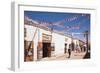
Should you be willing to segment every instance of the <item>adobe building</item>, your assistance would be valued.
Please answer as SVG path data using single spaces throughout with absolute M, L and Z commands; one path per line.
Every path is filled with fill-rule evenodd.
M 30 55 L 29 57 L 25 57 L 27 56 L 23 57 L 26 58 L 23 60 L 28 61 L 34 61 L 41 60 L 43 58 L 55 56 L 59 56 L 64 54 L 67 53 L 68 47 L 69 49 L 69 43 L 70 45 L 73 41 L 74 45 L 74 49 L 75 47 L 75 45 L 79 45 L 79 40 L 71 37 L 72 36 L 68 36 L 56 31 L 53 31 L 47 27 L 43 26 L 43 23 L 42 25 L 38 23 L 37 22 L 32 20 L 27 17 L 25 17 L 24 24 L 24 48 L 25 52 L 27 49 L 28 51 L 31 50 Z M 72 50 L 74 50 L 73 48 Z

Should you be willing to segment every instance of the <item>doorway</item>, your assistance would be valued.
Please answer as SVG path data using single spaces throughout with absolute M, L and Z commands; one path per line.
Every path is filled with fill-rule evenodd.
M 43 58 L 46 57 L 50 57 L 51 55 L 51 49 L 50 51 L 51 47 L 51 43 L 43 42 Z

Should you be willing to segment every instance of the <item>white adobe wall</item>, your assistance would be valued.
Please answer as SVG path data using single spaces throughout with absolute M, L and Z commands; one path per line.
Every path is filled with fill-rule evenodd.
M 37 27 L 33 27 L 28 25 L 24 25 L 24 27 L 25 27 L 27 32 L 26 35 L 27 35 L 25 39 L 29 41 L 32 41 L 32 39 L 34 35 L 36 28 Z
M 52 37 L 54 37 L 52 39 L 55 44 L 55 55 L 58 56 L 64 54 L 65 41 L 65 36 L 55 33 L 54 32 Z

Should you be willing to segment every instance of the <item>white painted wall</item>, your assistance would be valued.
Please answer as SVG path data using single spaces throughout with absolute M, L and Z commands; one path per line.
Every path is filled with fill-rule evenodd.
M 32 41 L 32 39 L 34 35 L 36 28 L 37 27 L 28 26 L 30 25 L 27 25 L 23 26 L 26 28 L 26 38 L 25 39 L 29 41 Z
M 65 36 L 55 33 L 53 33 L 53 38 L 52 39 L 55 44 L 55 54 L 56 56 L 64 54 L 65 41 Z

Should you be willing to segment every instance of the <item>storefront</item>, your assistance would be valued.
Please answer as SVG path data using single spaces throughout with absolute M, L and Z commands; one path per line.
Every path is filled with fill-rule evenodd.
M 51 57 L 51 35 L 50 35 L 43 33 L 42 36 L 43 48 L 42 47 L 43 53 L 43 58 L 46 57 Z
M 39 42 L 38 45 L 37 51 L 38 55 L 37 53 L 37 59 L 39 60 L 46 57 L 51 57 L 51 35 L 50 35 L 43 33 L 42 34 L 42 42 Z

